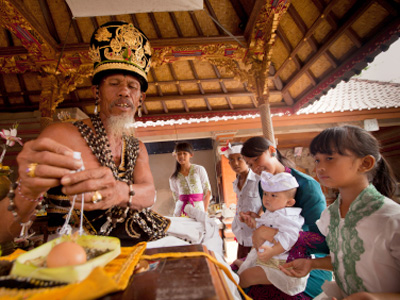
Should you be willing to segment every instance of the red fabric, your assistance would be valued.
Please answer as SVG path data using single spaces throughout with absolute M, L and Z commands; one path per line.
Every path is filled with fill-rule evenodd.
M 193 205 L 191 206 L 194 206 L 194 202 L 198 202 L 203 200 L 203 194 L 201 193 L 199 194 L 195 194 L 181 195 L 179 196 L 179 200 L 183 202 L 183 205 L 181 210 L 181 214 L 186 215 L 186 213 L 184 213 L 184 210 L 185 206 L 189 203 Z

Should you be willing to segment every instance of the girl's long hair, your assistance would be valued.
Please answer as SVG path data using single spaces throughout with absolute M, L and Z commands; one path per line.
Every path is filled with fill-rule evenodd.
M 374 157 L 376 162 L 374 168 L 367 174 L 370 183 L 372 183 L 380 193 L 389 198 L 392 198 L 395 192 L 396 186 L 396 182 L 394 178 L 393 173 L 389 165 L 380 153 L 380 146 L 378 140 L 371 134 L 365 130 L 359 127 L 350 125 L 345 125 L 345 126 L 329 128 L 324 130 L 313 139 L 310 145 L 310 152 L 313 156 L 318 153 L 331 155 L 334 151 L 341 155 L 345 155 L 346 150 L 351 152 L 355 155 L 360 158 L 370 155 Z
M 194 149 L 193 149 L 192 145 L 186 142 L 175 144 L 174 153 L 182 152 L 183 151 L 192 154 L 194 153 Z M 181 169 L 181 166 L 177 160 L 176 162 L 176 168 L 174 172 L 171 176 L 171 178 L 176 178 L 178 175 Z
M 259 136 L 255 137 L 253 137 L 248 139 L 243 145 L 241 152 L 242 155 L 251 158 L 259 156 L 269 149 L 270 146 L 274 147 L 272 143 L 267 139 L 263 137 Z M 277 157 L 278 161 L 283 165 L 290 168 L 295 168 L 295 164 L 289 159 L 282 155 L 280 151 L 276 148 Z

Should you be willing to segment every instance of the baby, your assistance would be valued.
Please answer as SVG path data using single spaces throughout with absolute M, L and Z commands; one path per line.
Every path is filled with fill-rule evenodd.
M 300 231 L 304 222 L 304 218 L 300 214 L 302 208 L 292 207 L 295 203 L 294 197 L 298 186 L 296 179 L 290 173 L 284 172 L 274 175 L 263 171 L 261 175 L 261 184 L 263 191 L 263 203 L 267 210 L 260 217 L 254 213 L 246 214 L 242 213 L 241 216 L 249 227 L 257 228 L 261 226 L 266 226 L 277 229 L 273 243 L 266 241 L 258 250 L 254 248 L 252 249 L 244 262 L 238 260 L 234 262 L 240 266 L 238 273 L 240 276 L 240 286 L 244 288 L 254 285 L 263 284 L 272 284 L 283 292 L 289 295 L 295 295 L 304 291 L 306 286 L 308 275 L 301 278 L 290 277 L 286 275 L 279 269 L 279 265 L 286 263 L 289 251 L 296 242 Z

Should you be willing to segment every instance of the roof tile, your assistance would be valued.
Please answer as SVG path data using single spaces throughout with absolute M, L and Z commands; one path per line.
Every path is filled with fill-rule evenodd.
M 330 90 L 327 94 L 321 97 L 320 99 L 309 105 L 300 109 L 298 114 L 323 113 L 329 112 L 361 110 L 367 109 L 396 108 L 400 106 L 400 84 L 398 83 L 383 82 L 361 79 L 351 79 L 347 82 L 341 81 L 335 88 Z

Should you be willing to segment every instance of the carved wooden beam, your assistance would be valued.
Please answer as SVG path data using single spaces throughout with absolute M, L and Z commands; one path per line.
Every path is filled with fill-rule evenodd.
M 78 84 L 85 78 L 92 74 L 92 64 L 87 54 L 87 50 L 82 53 L 69 53 L 60 58 L 60 52 L 57 46 L 57 42 L 47 33 L 25 8 L 22 2 L 7 0 L 2 0 L 0 3 L 0 25 L 10 31 L 21 41 L 23 48 L 17 47 L 19 56 L 6 56 L 0 57 L 0 71 L 3 73 L 19 73 L 27 71 L 36 71 L 43 75 L 40 77 L 42 89 L 40 96 L 41 100 L 39 108 L 43 119 L 42 128 L 52 121 L 52 117 L 58 104 L 64 100 L 64 96 L 75 89 Z M 54 25 L 47 15 L 46 22 L 52 24 L 52 31 L 55 31 Z M 45 1 L 40 1 L 42 7 L 46 5 Z M 30 105 L 26 99 L 24 105 Z
M 31 18 L 30 13 L 26 11 L 26 10 L 22 4 L 22 2 L 6 0 L 2 0 L 0 3 L 0 22 L 1 26 L 7 29 L 20 39 L 23 46 L 27 49 L 28 53 L 35 55 L 38 62 L 48 62 L 48 60 L 55 60 L 57 56 L 56 48 L 57 44 L 44 30 L 40 29 L 41 27 L 35 19 Z

